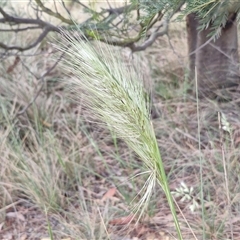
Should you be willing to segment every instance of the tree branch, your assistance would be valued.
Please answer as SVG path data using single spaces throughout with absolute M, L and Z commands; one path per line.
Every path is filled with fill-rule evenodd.
M 40 77 L 35 76 L 35 74 L 33 74 L 29 69 L 29 71 L 37 80 L 41 80 L 41 85 L 40 87 L 33 98 L 32 99 L 26 106 L 13 117 L 13 119 L 21 115 L 26 112 L 27 109 L 35 102 L 42 90 L 44 85 L 44 79 L 57 65 L 61 60 L 65 54 L 65 53 L 66 52 L 62 53 L 60 57 L 57 60 L 52 66 L 50 69 L 49 69 Z M 28 69 L 28 68 L 26 65 L 25 67 Z
M 0 29 L 0 32 L 16 32 L 14 33 L 18 32 L 30 30 L 40 29 L 42 27 L 37 26 L 35 27 L 30 27 L 20 28 L 6 29 Z
M 17 17 L 12 16 L 8 14 L 0 7 L 0 12 L 4 18 L 0 18 L 0 23 L 5 23 L 7 22 L 15 25 L 26 24 L 33 25 L 37 25 L 37 26 L 15 29 L 10 29 L 4 30 L 9 32 L 10 31 L 17 32 L 26 30 L 31 29 L 43 28 L 43 31 L 36 40 L 36 41 L 29 45 L 25 47 L 17 46 L 9 46 L 5 44 L 0 42 L 0 47 L 8 51 L 9 50 L 14 50 L 23 51 L 28 50 L 38 45 L 47 35 L 50 31 L 60 32 L 60 28 L 53 25 L 38 18 L 38 19 L 23 18 Z
M 35 19 L 25 18 L 15 17 L 8 14 L 0 7 L 0 12 L 3 16 L 5 18 L 0 18 L 0 23 L 6 23 L 21 24 L 32 24 L 37 25 L 43 28 L 43 27 L 47 27 L 51 28 L 51 31 L 55 31 L 59 32 L 59 28 L 51 24 L 40 19 Z
M 97 23 L 94 16 L 88 19 L 80 25 L 86 37 L 92 39 L 92 31 L 97 32 L 98 40 L 99 40 L 108 44 L 118 46 L 129 47 L 133 52 L 146 50 L 145 49 L 152 45 L 157 38 L 166 34 L 168 30 L 168 25 L 171 18 L 179 9 L 184 1 L 180 1 L 180 3 L 172 12 L 165 22 L 164 22 L 158 26 L 145 42 L 138 46 L 136 43 L 142 38 L 143 34 L 151 29 L 164 15 L 160 12 L 156 15 L 151 17 L 151 21 L 137 29 L 134 27 L 141 25 L 141 22 L 137 21 L 134 26 L 134 22 L 127 21 L 123 23 L 125 15 L 134 10 L 140 10 L 138 4 L 130 4 L 117 8 L 112 8 L 110 5 L 109 9 L 103 9 L 99 13 L 92 10 L 83 4 L 78 0 L 73 0 L 88 9 L 93 15 L 97 14 L 98 18 Z M 33 43 L 26 47 L 18 46 L 9 46 L 4 43 L 0 43 L 0 47 L 6 50 L 14 50 L 23 51 L 28 50 L 36 46 L 45 38 L 50 31 L 60 32 L 68 27 L 63 27 L 61 28 L 53 25 L 40 19 L 38 15 L 36 19 L 23 18 L 12 16 L 7 13 L 0 7 L 0 12 L 4 18 L 0 18 L 0 23 L 8 23 L 11 25 L 18 25 L 22 24 L 33 25 L 29 28 L 43 28 L 43 31 L 37 39 Z M 55 12 L 44 6 L 42 0 L 34 0 L 43 13 L 44 12 L 59 19 L 65 23 L 75 26 L 73 29 L 78 30 L 78 28 L 73 21 L 65 18 L 60 14 L 57 11 Z M 14 28 L 12 31 L 19 32 L 24 30 L 24 28 Z M 129 37 L 131 32 L 132 32 L 134 28 L 137 36 Z M 120 21 L 116 23 L 118 17 L 120 18 L 122 13 L 123 15 Z M 121 22 L 124 26 L 120 26 Z M 105 37 L 109 35 L 109 39 Z M 65 10 L 67 10 L 65 5 L 64 4 Z M 158 32 L 160 28 L 162 31 Z M 108 16 L 104 15 L 108 13 Z M 11 31 L 11 29 L 6 30 Z
M 71 20 L 69 19 L 67 19 L 57 12 L 54 12 L 50 9 L 44 6 L 44 4 L 40 1 L 42 0 L 35 0 L 35 1 L 37 4 L 42 10 L 44 12 L 51 16 L 52 16 L 61 20 L 61 21 L 70 25 L 74 24 L 75 23 Z
M 132 51 L 133 52 L 142 51 L 144 50 L 153 44 L 157 38 L 164 35 L 168 33 L 168 27 L 169 21 L 166 20 L 162 25 L 162 27 L 164 27 L 162 31 L 160 32 L 156 32 L 152 33 L 148 39 L 142 44 L 138 46 L 134 43 L 129 44 L 128 46 Z
M 46 27 L 42 33 L 40 35 L 35 42 L 26 47 L 14 46 L 8 46 L 5 44 L 0 42 L 0 47 L 6 50 L 16 50 L 23 51 L 28 50 L 34 47 L 42 41 L 51 30 L 51 28 L 47 27 Z M 59 31 L 60 33 L 60 28 Z
M 168 18 L 159 26 L 158 27 L 150 36 L 144 43 L 139 46 L 136 46 L 136 44 L 134 42 L 129 44 L 128 46 L 132 51 L 133 52 L 142 51 L 144 50 L 153 44 L 157 38 L 162 36 L 168 33 L 168 28 L 170 19 L 174 16 L 174 14 L 178 12 L 181 8 L 185 2 L 184 0 L 183 0 L 179 2 L 179 3 L 176 7 L 172 12 Z M 160 15 L 157 17 L 162 17 L 164 16 L 160 13 L 157 13 Z M 158 30 L 163 27 L 163 30 L 159 32 L 158 31 Z M 153 21 L 153 23 L 151 27 L 157 22 L 155 21 Z

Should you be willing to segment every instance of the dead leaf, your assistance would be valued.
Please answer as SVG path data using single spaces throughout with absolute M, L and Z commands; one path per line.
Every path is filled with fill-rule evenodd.
M 25 218 L 21 213 L 17 212 L 8 212 L 6 215 L 6 217 L 11 218 L 16 218 L 22 221 L 25 221 Z
M 40 119 L 40 120 L 44 126 L 48 127 L 48 128 L 52 127 L 52 124 L 47 122 L 47 121 Z
M 13 234 L 8 232 L 9 233 L 4 234 L 3 236 L 3 240 L 10 240 L 14 239 L 13 236 Z
M 156 240 L 157 239 L 154 233 L 151 233 L 147 234 L 146 240 Z
M 141 226 L 138 228 L 137 229 L 138 236 L 140 236 L 147 232 L 148 230 L 145 226 Z
M 109 222 L 110 224 L 117 225 L 124 225 L 128 224 L 133 220 L 134 216 L 135 215 L 131 214 L 130 215 L 123 217 L 114 219 Z
M 115 194 L 117 190 L 116 188 L 110 188 L 104 195 L 101 200 L 103 201 L 107 201 L 105 200 L 112 198 Z
M 20 57 L 18 56 L 16 56 L 14 63 L 10 66 L 9 67 L 8 66 L 7 73 L 11 73 L 18 64 L 20 60 Z
M 20 239 L 21 240 L 26 240 L 27 238 L 27 234 L 23 234 Z

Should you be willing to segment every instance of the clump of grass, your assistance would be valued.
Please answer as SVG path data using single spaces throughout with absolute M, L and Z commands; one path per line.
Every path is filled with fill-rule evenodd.
M 123 139 L 131 149 L 133 149 L 144 163 L 146 167 L 146 172 L 149 176 L 145 184 L 142 188 L 145 192 L 135 211 L 145 208 L 149 200 L 156 181 L 160 184 L 167 198 L 178 234 L 180 240 L 182 236 L 177 217 L 171 193 L 170 192 L 159 149 L 150 117 L 149 110 L 149 99 L 144 89 L 141 74 L 136 72 L 131 66 L 126 67 L 122 61 L 120 55 L 108 47 L 103 48 L 97 41 L 95 48 L 83 35 L 74 37 L 69 33 L 64 32 L 63 37 L 64 41 L 55 47 L 61 51 L 66 53 L 66 57 L 62 65 L 66 71 L 73 75 L 65 81 L 67 86 L 72 93 L 75 100 L 85 99 L 81 102 L 91 110 L 93 114 L 115 132 L 116 136 Z
M 66 136 L 65 138 L 71 137 L 72 143 L 67 154 L 63 144 L 64 136 L 57 138 L 51 129 L 43 128 L 39 122 L 37 128 L 35 123 L 28 122 L 24 136 L 19 136 L 19 130 L 21 126 L 12 124 L 8 116 L 12 116 L 5 107 L 0 98 L 0 105 L 1 111 L 0 118 L 7 129 L 2 132 L 0 128 L 2 134 L 0 140 L 0 149 L 2 154 L 0 157 L 1 174 L 0 191 L 1 195 L 0 200 L 0 218 L 3 223 L 6 217 L 6 212 L 5 207 L 12 204 L 14 206 L 16 202 L 25 204 L 35 209 L 35 214 L 39 214 L 36 209 L 38 209 L 46 215 L 46 219 L 42 219 L 43 225 L 48 230 L 38 229 L 38 233 L 47 234 L 53 239 L 52 235 L 54 234 L 54 239 L 59 239 L 66 234 L 76 239 L 94 239 L 98 235 L 100 240 L 105 238 L 102 224 L 99 224 L 98 213 L 94 210 L 90 212 L 88 204 L 94 209 L 98 206 L 93 201 L 89 203 L 85 193 L 79 189 L 76 194 L 76 186 L 81 186 L 83 172 L 86 174 L 92 170 L 81 169 L 85 156 L 81 153 L 81 164 L 76 160 L 78 159 L 77 152 L 81 152 L 82 138 L 73 139 L 72 135 Z M 54 225 L 51 219 L 60 223 L 61 227 Z M 78 142 L 80 146 L 74 150 L 74 142 Z M 64 134 L 68 135 L 65 130 Z M 39 217 L 41 220 L 41 213 Z

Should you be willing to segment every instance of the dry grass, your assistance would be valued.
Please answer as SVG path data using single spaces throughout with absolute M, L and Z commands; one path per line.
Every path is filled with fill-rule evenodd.
M 58 81 L 64 74 L 57 68 L 52 75 L 46 77 L 43 90 L 33 105 L 19 116 L 15 115 L 28 104 L 35 95 L 41 84 L 32 73 L 38 76 L 47 70 L 52 63 L 50 58 L 51 46 L 46 44 L 46 50 L 42 51 L 38 48 L 39 56 L 22 57 L 20 62 L 10 74 L 6 71 L 15 59 L 9 58 L 1 64 L 0 91 L 0 171 L 0 239 L 39 239 L 53 235 L 53 239 L 135 239 L 170 239 L 165 236 L 175 235 L 173 222 L 163 193 L 157 188 L 145 215 L 136 227 L 134 223 L 119 225 L 120 220 L 128 222 L 125 217 L 130 214 L 130 204 L 143 185 L 145 180 L 144 176 L 132 177 L 141 172 L 142 168 L 141 163 L 122 141 L 116 139 L 113 133 L 99 125 L 89 121 L 92 114 L 71 100 L 71 94 L 64 89 Z M 154 84 L 154 105 L 159 116 L 153 120 L 159 144 L 172 191 L 181 186 L 181 182 L 194 189 L 188 201 L 180 201 L 181 197 L 176 199 L 182 212 L 199 240 L 205 227 L 206 239 L 230 239 L 230 225 L 232 225 L 235 239 L 239 239 L 239 199 L 240 195 L 238 133 L 239 124 L 239 97 L 237 92 L 232 102 L 219 103 L 205 99 L 199 101 L 200 120 L 197 116 L 197 102 L 194 96 L 189 93 L 193 85 L 186 80 L 187 59 L 186 38 L 183 28 L 173 24 L 170 33 L 171 46 L 166 37 L 160 39 L 142 55 L 145 72 L 146 85 L 152 80 Z M 232 135 L 225 134 L 224 144 L 229 175 L 229 192 L 232 203 L 231 207 L 232 217 L 229 217 L 220 139 L 218 126 L 217 111 L 224 112 L 234 131 Z M 193 213 L 189 208 L 194 200 L 201 206 L 200 181 L 200 157 L 203 161 L 204 219 L 199 206 Z M 185 239 L 193 239 L 189 229 L 180 213 L 179 215 Z M 199 148 L 198 126 L 201 134 Z M 135 203 L 140 199 L 136 197 Z

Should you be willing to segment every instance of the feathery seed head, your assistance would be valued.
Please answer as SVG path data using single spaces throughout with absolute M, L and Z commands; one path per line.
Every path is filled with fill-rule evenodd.
M 162 173 L 159 169 L 162 163 L 161 158 L 153 128 L 150 118 L 149 107 L 149 103 L 146 92 L 143 87 L 143 81 L 141 73 L 135 71 L 133 67 L 127 66 L 123 61 L 119 52 L 115 52 L 108 46 L 103 46 L 98 41 L 95 45 L 83 37 L 74 37 L 68 33 L 64 32 L 63 35 L 64 42 L 55 47 L 67 55 L 62 64 L 65 69 L 73 75 L 66 81 L 67 87 L 69 87 L 74 94 L 74 98 L 79 99 L 80 97 L 84 99 L 86 107 L 90 108 L 93 114 L 113 129 L 118 137 L 123 139 L 128 145 L 143 161 L 149 171 L 150 176 L 143 189 L 147 189 L 139 205 L 144 205 L 149 199 L 157 177 L 159 182 L 162 183 Z

